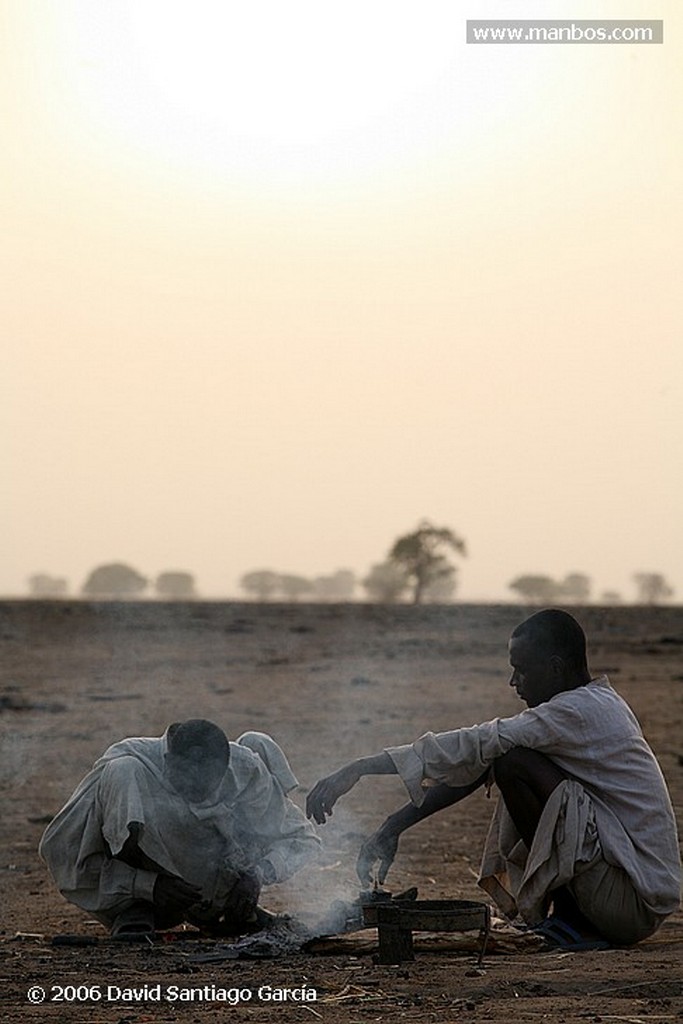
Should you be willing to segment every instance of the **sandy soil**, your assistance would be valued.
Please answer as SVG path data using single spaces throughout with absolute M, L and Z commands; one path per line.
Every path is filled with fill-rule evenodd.
M 215 719 L 234 737 L 248 727 L 271 732 L 286 749 L 301 783 L 299 802 L 316 779 L 353 756 L 412 739 L 427 729 L 456 727 L 521 709 L 507 685 L 506 637 L 526 610 L 508 606 L 396 607 L 215 604 L 14 602 L 0 604 L 4 678 L 0 684 L 0 782 L 3 798 L 0 840 L 2 1019 L 8 1022 L 40 1020 L 98 1022 L 249 1020 L 353 1022 L 388 1021 L 536 1021 L 683 1021 L 683 914 L 674 915 L 654 938 L 635 948 L 593 953 L 539 953 L 521 940 L 499 940 L 477 971 L 472 937 L 419 937 L 415 962 L 385 967 L 373 962 L 377 934 L 370 929 L 319 951 L 276 960 L 193 964 L 192 956 L 211 947 L 194 941 L 138 946 L 53 947 L 49 941 L 57 933 L 105 936 L 105 932 L 57 894 L 35 850 L 43 829 L 99 754 L 112 742 L 128 735 L 159 735 L 170 721 L 199 716 Z M 577 612 L 589 635 L 592 671 L 606 671 L 635 710 L 666 774 L 680 822 L 683 815 L 683 608 L 586 608 Z M 422 898 L 481 899 L 474 874 L 492 804 L 480 792 L 406 834 L 386 885 L 396 891 L 416 884 Z M 405 797 L 397 778 L 363 779 L 321 831 L 325 844 L 321 862 L 286 885 L 271 888 L 263 902 L 271 909 L 305 915 L 337 898 L 358 895 L 353 863 L 361 840 Z M 107 986 L 155 988 L 209 989 L 205 998 L 183 1001 L 107 998 Z M 316 1002 L 273 1002 L 258 997 L 259 986 L 295 989 L 306 985 L 318 992 Z M 104 996 L 66 1001 L 49 1001 L 53 986 L 98 986 Z M 212 998 L 211 987 L 244 989 L 252 995 L 234 1006 Z M 49 1000 L 32 1006 L 26 991 L 39 984 Z

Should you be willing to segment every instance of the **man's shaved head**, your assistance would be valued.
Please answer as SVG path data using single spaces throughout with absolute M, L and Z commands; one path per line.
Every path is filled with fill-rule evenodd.
M 514 629 L 511 639 L 528 639 L 539 652 L 548 657 L 559 656 L 570 671 L 582 674 L 587 673 L 586 637 L 582 627 L 572 615 L 560 609 L 545 609 L 532 615 Z
M 201 802 L 214 793 L 224 777 L 229 764 L 230 752 L 229 742 L 224 732 L 212 722 L 200 718 L 170 725 L 167 731 L 168 751 L 166 757 L 166 772 L 173 787 L 178 793 L 195 802 Z
M 174 756 L 189 758 L 193 760 L 222 758 L 227 762 L 229 758 L 229 742 L 223 730 L 210 721 L 202 719 L 193 719 L 178 723 L 174 723 L 168 727 L 168 748 Z

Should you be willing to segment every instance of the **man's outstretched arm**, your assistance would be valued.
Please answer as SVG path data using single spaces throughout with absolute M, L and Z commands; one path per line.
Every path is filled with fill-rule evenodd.
M 359 853 L 356 870 L 362 884 L 368 886 L 374 881 L 374 865 L 379 862 L 376 879 L 382 885 L 396 855 L 400 835 L 407 829 L 435 813 L 458 802 L 485 783 L 489 773 L 488 768 L 476 781 L 461 787 L 453 787 L 443 784 L 438 784 L 427 789 L 424 800 L 418 808 L 412 803 L 406 804 L 387 818 L 372 836 L 365 841 Z
M 355 786 L 363 775 L 376 775 L 397 774 L 396 766 L 388 753 L 384 751 L 375 755 L 359 758 L 349 763 L 330 775 L 318 781 L 309 794 L 306 803 L 306 815 L 313 818 L 318 824 L 323 824 L 332 813 L 333 806 L 339 798 Z

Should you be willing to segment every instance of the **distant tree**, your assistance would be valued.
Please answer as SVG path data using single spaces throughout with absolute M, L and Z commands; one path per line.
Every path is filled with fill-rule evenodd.
M 357 576 L 353 571 L 346 569 L 339 569 L 334 572 L 332 576 L 335 600 L 344 601 L 349 601 L 354 598 L 357 582 Z
M 313 589 L 313 585 L 310 580 L 300 576 L 283 574 L 278 577 L 278 589 L 287 600 L 295 602 L 301 597 L 306 594 L 310 594 Z
M 606 590 L 601 593 L 600 598 L 600 602 L 605 605 L 616 605 L 621 604 L 622 600 L 621 594 L 619 592 L 611 590 Z
M 177 600 L 184 599 L 192 599 L 196 597 L 195 582 L 194 577 L 190 573 L 178 571 L 167 571 L 158 575 L 155 584 L 155 589 L 158 596 L 165 599 Z
M 439 604 L 449 603 L 453 598 L 456 588 L 455 570 L 449 566 L 450 572 L 445 572 L 425 587 L 423 594 L 423 599 L 424 603 Z
M 249 572 L 242 576 L 240 583 L 242 589 L 260 601 L 267 601 L 277 592 L 280 584 L 280 576 L 275 572 L 268 570 L 258 570 Z
M 113 563 L 98 567 L 91 572 L 82 589 L 84 595 L 94 597 L 106 597 L 118 599 L 129 598 L 144 591 L 147 586 L 148 581 L 135 570 L 122 563 Z
M 418 604 L 422 601 L 426 589 L 442 577 L 451 577 L 455 586 L 456 568 L 448 561 L 445 551 L 451 551 L 466 556 L 465 542 L 449 529 L 436 527 L 427 520 L 423 520 L 414 532 L 400 537 L 394 544 L 389 554 L 389 560 L 403 571 L 412 589 L 413 603 Z
M 516 591 L 519 596 L 529 603 L 551 604 L 560 597 L 560 587 L 550 576 L 529 574 L 520 576 L 508 584 L 509 589 Z
M 44 573 L 38 573 L 31 576 L 28 581 L 30 594 L 35 597 L 44 598 L 60 597 L 66 595 L 68 588 L 68 584 L 66 579 L 62 577 L 54 577 Z
M 559 596 L 573 603 L 585 603 L 589 600 L 591 588 L 591 580 L 589 576 L 581 573 L 572 573 L 567 575 L 559 586 Z
M 370 601 L 389 604 L 398 602 L 408 588 L 409 583 L 405 572 L 393 562 L 387 561 L 371 566 L 369 574 L 362 581 L 362 585 L 366 591 Z
M 638 590 L 638 603 L 653 605 L 674 595 L 674 590 L 667 582 L 665 578 L 662 574 L 650 572 L 641 572 L 633 574 L 633 578 Z
M 348 601 L 353 599 L 356 583 L 356 575 L 350 570 L 341 569 L 330 575 L 317 577 L 313 582 L 314 595 L 317 599 L 323 601 Z

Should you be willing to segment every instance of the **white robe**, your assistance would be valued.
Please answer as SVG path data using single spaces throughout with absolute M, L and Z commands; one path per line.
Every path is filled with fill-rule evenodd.
M 253 870 L 276 882 L 286 880 L 316 854 L 321 844 L 314 827 L 285 793 L 297 783 L 279 747 L 264 734 L 247 734 L 231 745 L 229 765 L 220 787 L 208 800 L 192 803 L 174 791 L 164 770 L 167 736 L 156 738 L 131 738 L 112 745 L 101 757 L 45 831 L 39 849 L 64 897 L 108 924 L 136 899 L 151 901 L 158 872 L 135 868 L 116 858 L 129 836 L 129 824 L 137 821 L 143 826 L 137 843 L 144 854 L 165 871 L 201 888 L 204 901 L 219 909 L 238 871 Z

